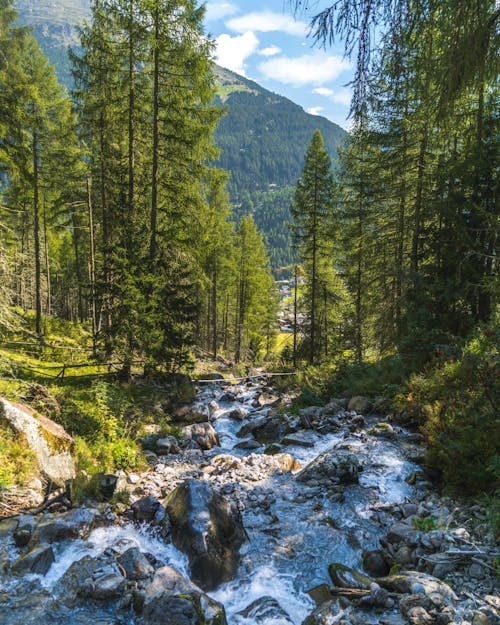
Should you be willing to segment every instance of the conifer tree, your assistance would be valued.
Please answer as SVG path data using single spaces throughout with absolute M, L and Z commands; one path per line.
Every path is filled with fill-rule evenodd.
M 333 233 L 333 182 L 330 158 L 324 146 L 324 141 L 320 131 L 316 129 L 305 157 L 304 168 L 296 187 L 294 201 L 291 208 L 293 220 L 292 228 L 296 245 L 306 273 L 307 294 L 306 305 L 309 323 L 308 340 L 309 361 L 312 365 L 319 356 L 322 333 L 320 315 L 321 303 L 324 299 L 323 284 L 326 290 L 326 277 L 321 275 L 326 269 L 324 260 L 331 256 Z

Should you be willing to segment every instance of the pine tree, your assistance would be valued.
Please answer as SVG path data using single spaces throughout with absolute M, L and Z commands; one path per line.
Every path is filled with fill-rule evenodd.
M 316 129 L 305 157 L 304 168 L 296 187 L 294 201 L 291 208 L 293 220 L 292 228 L 297 249 L 305 269 L 307 287 L 306 306 L 309 322 L 308 340 L 309 346 L 309 361 L 312 365 L 320 354 L 323 331 L 321 325 L 320 310 L 327 278 L 322 274 L 329 273 L 324 259 L 331 257 L 333 235 L 333 182 L 330 159 L 324 145 L 324 141 L 320 131 Z

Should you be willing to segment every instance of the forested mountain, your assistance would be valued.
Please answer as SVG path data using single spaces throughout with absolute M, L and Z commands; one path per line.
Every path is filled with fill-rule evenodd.
M 215 132 L 215 140 L 221 152 L 217 166 L 231 173 L 228 188 L 236 221 L 243 215 L 252 214 L 263 235 L 274 269 L 293 262 L 290 234 L 285 224 L 289 220 L 289 207 L 292 200 L 293 188 L 300 174 L 308 144 L 315 130 L 319 129 L 324 137 L 326 149 L 332 159 L 336 159 L 337 149 L 346 135 L 343 129 L 325 118 L 308 114 L 298 105 L 286 98 L 265 89 L 256 83 L 226 69 L 216 66 L 217 91 L 216 102 L 226 110 L 225 116 L 221 119 Z M 72 86 L 68 47 L 78 48 L 79 43 L 76 26 L 89 16 L 90 0 L 18 0 L 19 23 L 29 25 L 48 59 L 55 67 L 60 83 Z

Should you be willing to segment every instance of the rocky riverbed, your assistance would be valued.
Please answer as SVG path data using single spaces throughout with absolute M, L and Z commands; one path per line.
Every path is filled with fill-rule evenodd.
M 467 507 L 438 494 L 419 464 L 424 454 L 419 437 L 378 416 L 366 414 L 368 407 L 361 399 L 332 399 L 326 406 L 304 408 L 299 415 L 287 415 L 286 400 L 274 390 L 252 381 L 233 387 L 222 381 L 200 388 L 194 404 L 184 407 L 176 417 L 182 422 L 182 438 L 151 436 L 143 441 L 149 466 L 145 473 L 118 474 L 117 490 L 128 492 L 129 503 L 114 506 L 95 502 L 70 511 L 12 517 L 0 522 L 0 623 L 7 625 L 69 625 L 297 625 L 426 624 L 487 625 L 500 622 L 496 564 L 499 552 L 488 539 L 483 509 L 478 506 Z

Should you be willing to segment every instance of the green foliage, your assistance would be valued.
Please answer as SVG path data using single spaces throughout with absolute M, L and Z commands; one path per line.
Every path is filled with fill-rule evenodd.
M 422 518 L 416 518 L 412 519 L 412 524 L 415 529 L 424 532 L 429 532 L 438 529 L 437 518 L 433 516 Z
M 400 407 L 412 414 L 418 420 L 430 446 L 428 460 L 435 467 L 442 471 L 446 484 L 452 489 L 469 494 L 494 489 L 500 477 L 498 458 L 500 454 L 498 435 L 498 407 L 500 400 L 500 329 L 494 325 L 481 328 L 472 340 L 461 347 L 459 343 L 450 350 L 445 350 L 434 365 L 424 373 L 410 377 L 405 397 L 399 399 Z

